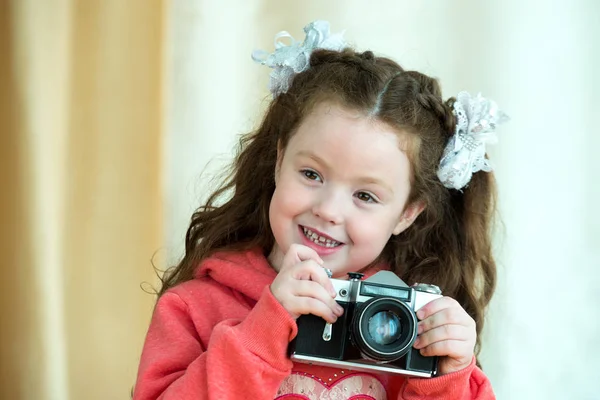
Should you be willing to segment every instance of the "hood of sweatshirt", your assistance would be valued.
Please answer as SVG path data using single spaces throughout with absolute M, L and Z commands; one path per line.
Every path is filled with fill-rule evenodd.
M 202 262 L 196 272 L 196 277 L 208 277 L 223 285 L 241 293 L 254 300 L 258 300 L 265 286 L 270 285 L 277 273 L 270 265 L 267 259 L 263 254 L 261 249 L 257 248 L 252 250 L 232 252 L 222 252 L 214 254 Z

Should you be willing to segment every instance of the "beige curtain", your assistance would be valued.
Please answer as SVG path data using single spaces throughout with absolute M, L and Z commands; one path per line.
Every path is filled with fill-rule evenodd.
M 0 250 L 2 257 L 0 336 L 0 399 L 127 399 L 134 383 L 143 338 L 155 298 L 139 288 L 143 281 L 156 285 L 151 259 L 161 268 L 162 214 L 161 159 L 164 5 L 162 0 L 43 0 L 0 0 L 0 169 L 2 188 L 0 204 Z

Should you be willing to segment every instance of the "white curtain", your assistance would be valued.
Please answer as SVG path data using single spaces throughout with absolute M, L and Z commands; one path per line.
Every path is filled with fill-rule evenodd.
M 481 93 L 496 100 L 513 119 L 500 129 L 500 142 L 491 151 L 499 182 L 501 211 L 504 229 L 496 238 L 499 267 L 499 285 L 488 316 L 481 360 L 499 399 L 596 399 L 597 362 L 600 358 L 598 307 L 600 303 L 600 223 L 598 178 L 599 168 L 594 160 L 600 141 L 595 131 L 598 116 L 600 29 L 597 22 L 600 6 L 596 1 L 551 2 L 510 0 L 487 2 L 474 1 L 432 2 L 385 0 L 375 2 L 353 1 L 254 2 L 174 0 L 171 4 L 169 42 L 168 113 L 166 143 L 166 239 L 169 260 L 175 261 L 181 254 L 183 236 L 192 211 L 206 195 L 208 179 L 227 161 L 238 136 L 254 127 L 268 98 L 267 85 L 269 70 L 252 63 L 249 53 L 256 48 L 272 50 L 274 34 L 285 29 L 302 40 L 302 27 L 313 19 L 329 19 L 333 31 L 346 30 L 346 37 L 360 49 L 369 49 L 394 58 L 404 65 L 440 78 L 446 98 L 464 90 Z

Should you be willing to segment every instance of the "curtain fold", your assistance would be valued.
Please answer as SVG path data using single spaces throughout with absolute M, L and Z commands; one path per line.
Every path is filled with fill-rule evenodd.
M 4 259 L 0 295 L 4 309 L 0 324 L 0 399 L 99 399 L 128 398 L 135 379 L 140 351 L 155 298 L 140 288 L 144 281 L 157 286 L 152 261 L 162 268 L 161 258 L 155 256 L 162 242 L 162 219 L 163 36 L 165 7 L 162 1 L 69 1 L 1 0 L 0 9 L 0 155 L 2 179 L 0 246 Z

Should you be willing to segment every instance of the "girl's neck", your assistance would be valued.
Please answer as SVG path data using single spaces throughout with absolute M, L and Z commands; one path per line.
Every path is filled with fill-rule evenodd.
M 267 259 L 272 268 L 278 273 L 280 269 L 283 261 L 283 255 L 279 248 L 277 244 L 275 243 L 272 248 L 271 251 L 267 257 Z

